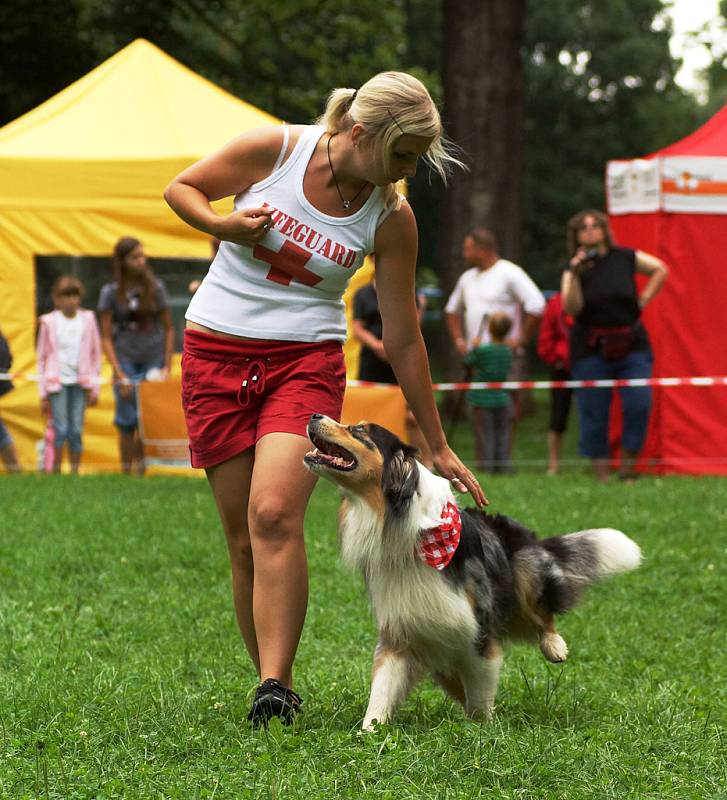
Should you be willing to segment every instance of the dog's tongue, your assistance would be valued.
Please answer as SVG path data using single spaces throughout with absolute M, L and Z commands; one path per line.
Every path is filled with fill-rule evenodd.
M 343 457 L 331 455 L 322 451 L 315 447 L 314 449 L 306 454 L 307 456 L 311 456 L 334 466 L 342 468 L 350 468 L 355 462 L 352 460 L 346 461 Z
M 318 451 L 316 455 L 319 458 L 335 466 L 345 468 L 353 466 L 354 462 L 353 460 L 347 461 L 343 457 L 339 456 L 335 456 L 324 453 Z

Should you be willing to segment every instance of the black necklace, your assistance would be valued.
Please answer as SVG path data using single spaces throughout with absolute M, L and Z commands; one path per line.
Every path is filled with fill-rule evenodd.
M 331 140 L 335 134 L 330 134 L 327 143 L 327 153 L 328 161 L 335 187 L 341 200 L 342 204 L 344 210 L 348 210 L 353 202 L 354 202 L 366 187 L 369 182 L 365 182 L 352 199 L 348 200 L 344 199 L 337 180 L 330 155 L 330 144 Z

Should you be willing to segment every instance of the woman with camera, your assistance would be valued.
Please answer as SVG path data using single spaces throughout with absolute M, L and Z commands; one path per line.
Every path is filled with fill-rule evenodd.
M 668 275 L 667 267 L 659 258 L 643 252 L 615 246 L 606 215 L 596 210 L 585 210 L 574 215 L 567 224 L 567 240 L 570 260 L 562 278 L 561 289 L 564 311 L 574 317 L 571 339 L 572 377 L 576 380 L 649 378 L 652 372 L 652 355 L 647 333 L 640 320 L 641 311 L 661 289 Z M 605 481 L 609 474 L 609 449 L 608 430 L 612 389 L 577 389 L 581 454 L 591 459 L 596 477 Z M 648 386 L 620 388 L 623 413 L 622 453 L 620 479 L 630 481 L 635 479 L 635 462 L 645 438 L 651 406 L 651 391 Z M 648 280 L 639 294 L 635 279 L 636 272 L 647 274 Z

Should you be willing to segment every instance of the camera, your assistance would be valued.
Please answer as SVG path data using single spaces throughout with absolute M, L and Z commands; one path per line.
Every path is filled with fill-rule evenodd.
M 589 248 L 584 250 L 581 256 L 579 256 L 572 261 L 570 269 L 575 275 L 579 275 L 595 266 L 596 259 L 600 257 L 599 249 L 595 248 Z

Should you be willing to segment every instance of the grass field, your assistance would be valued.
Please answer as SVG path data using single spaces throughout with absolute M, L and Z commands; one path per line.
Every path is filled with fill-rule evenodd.
M 297 686 L 306 703 L 295 728 L 253 732 L 245 719 L 255 678 L 236 632 L 229 592 L 226 550 L 205 481 L 182 478 L 125 479 L 121 476 L 0 478 L 0 798 L 337 798 L 727 798 L 727 683 L 725 679 L 727 480 L 647 477 L 633 485 L 596 485 L 577 468 L 553 479 L 531 470 L 485 482 L 494 509 L 516 516 L 543 535 L 601 525 L 622 528 L 642 545 L 646 560 L 641 570 L 598 586 L 559 626 L 572 651 L 563 666 L 547 664 L 536 650 L 515 646 L 506 653 L 496 716 L 491 724 L 473 724 L 430 683 L 421 685 L 391 724 L 366 737 L 357 733 L 365 708 L 375 631 L 360 578 L 348 574 L 338 561 L 335 528 L 337 496 L 328 484 L 317 487 L 309 512 L 306 533 L 311 572 L 311 604 L 297 663 Z

